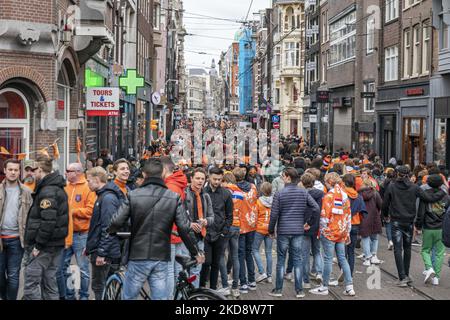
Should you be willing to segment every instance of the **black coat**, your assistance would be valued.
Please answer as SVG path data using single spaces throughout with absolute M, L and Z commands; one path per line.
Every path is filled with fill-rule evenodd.
M 33 203 L 28 215 L 25 231 L 25 247 L 34 247 L 39 250 L 49 247 L 64 247 L 65 243 L 65 239 L 68 233 L 69 213 L 67 196 L 64 190 L 66 184 L 64 179 L 57 171 L 46 176 L 38 183 L 35 191 L 32 196 L 33 198 Z
M 175 223 L 178 229 L 179 234 L 192 256 L 198 255 L 198 250 L 190 235 L 190 222 L 179 195 L 167 189 L 162 179 L 150 178 L 145 180 L 144 184 L 139 188 L 130 192 L 127 201 L 124 202 L 113 218 L 108 229 L 108 233 L 114 233 L 120 230 L 121 227 L 131 220 L 131 226 L 130 249 L 129 260 L 147 260 L 170 261 L 171 250 L 170 239 L 173 224 Z
M 321 212 L 319 209 L 319 211 L 308 210 L 306 217 L 306 224 L 307 222 L 309 226 L 310 224 L 310 229 L 307 231 L 305 231 L 305 235 L 310 236 L 317 236 L 319 230 L 320 222 L 320 216 Z M 308 192 L 315 201 L 319 207 L 320 210 L 322 208 L 322 201 L 325 194 L 323 191 L 313 188 L 309 189 L 307 189 Z
M 86 252 L 89 254 L 95 254 L 101 257 L 107 257 L 113 259 L 121 257 L 120 242 L 116 236 L 109 235 L 106 231 L 110 223 L 113 216 L 118 210 L 121 204 L 125 199 L 121 190 L 113 182 L 109 182 L 101 189 L 96 192 L 97 196 L 97 200 L 95 204 L 91 220 L 86 247 Z
M 404 223 L 413 223 L 417 215 L 416 202 L 417 198 L 419 198 L 425 202 L 434 202 L 439 200 L 445 192 L 441 190 L 439 192 L 432 194 L 427 193 L 418 186 L 413 184 L 407 179 L 397 179 L 396 181 L 389 184 L 384 195 L 382 207 L 382 212 L 385 217 L 390 216 L 393 221 Z
M 205 189 L 205 192 L 210 196 L 212 204 L 214 215 L 214 223 L 210 226 L 207 229 L 206 239 L 211 242 L 216 241 L 222 234 L 226 234 L 228 233 L 233 221 L 233 205 L 232 196 L 230 191 L 224 188 L 220 187 L 213 192 L 209 184 Z

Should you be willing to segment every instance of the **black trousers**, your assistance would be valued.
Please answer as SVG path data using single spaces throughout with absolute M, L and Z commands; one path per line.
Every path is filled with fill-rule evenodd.
M 205 262 L 202 266 L 200 277 L 200 286 L 205 288 L 208 278 L 210 281 L 210 289 L 217 290 L 217 285 L 219 273 L 221 257 L 224 255 L 225 247 L 225 239 L 221 236 L 215 242 L 210 242 L 205 239 Z
M 402 280 L 409 276 L 409 272 L 411 259 L 411 249 L 413 233 L 413 223 L 403 223 L 396 221 L 392 221 L 392 233 L 394 248 L 394 253 L 396 265 L 398 271 L 399 279 Z

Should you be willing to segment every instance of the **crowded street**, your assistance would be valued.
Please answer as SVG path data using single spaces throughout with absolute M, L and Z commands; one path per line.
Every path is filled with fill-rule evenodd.
M 0 0 L 0 301 L 22 300 L 99 301 L 120 305 L 119 301 L 134 300 L 146 303 L 155 300 L 173 301 L 169 313 L 176 316 L 211 316 L 213 303 L 220 303 L 222 314 L 278 314 L 284 301 L 298 301 L 446 300 L 450 298 L 450 142 L 450 99 L 448 87 L 450 83 L 450 0 L 228 0 Z M 202 306 L 184 302 L 209 300 Z

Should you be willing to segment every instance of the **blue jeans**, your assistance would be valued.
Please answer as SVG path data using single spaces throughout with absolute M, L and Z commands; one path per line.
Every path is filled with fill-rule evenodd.
M 304 236 L 302 253 L 303 255 L 303 283 L 310 283 L 310 278 L 309 274 L 310 270 L 310 256 L 311 250 L 313 255 L 313 265 L 314 273 L 322 274 L 323 270 L 323 261 L 320 249 L 320 240 L 316 236 L 312 236 L 306 235 L 308 236 Z
M 240 234 L 239 239 L 239 255 L 240 273 L 239 271 L 240 277 L 240 282 L 241 286 L 244 285 L 255 282 L 255 269 L 253 257 L 253 244 L 256 232 L 253 231 L 245 234 Z
M 1 299 L 6 300 L 16 300 L 18 295 L 19 283 L 21 264 L 24 252 L 19 238 L 13 238 L 11 239 L 2 239 L 3 250 L 0 254 L 0 295 Z
M 386 230 L 386 234 L 388 241 L 392 241 L 392 223 L 390 222 L 386 222 L 385 225 Z
M 378 234 L 374 234 L 376 235 L 370 235 L 372 236 L 362 238 L 361 242 L 362 244 L 364 254 L 366 259 L 377 254 L 378 246 Z
M 324 287 L 328 287 L 331 274 L 332 270 L 333 258 L 335 250 L 336 252 L 337 258 L 343 272 L 345 285 L 351 285 L 353 282 L 349 264 L 345 256 L 345 242 L 340 242 L 336 243 L 327 239 L 322 234 L 321 239 L 322 246 L 324 250 L 324 261 L 323 284 Z
M 195 281 L 192 282 L 192 284 L 195 288 L 199 288 L 200 282 L 200 275 L 202 267 L 202 265 L 196 265 L 190 269 L 190 275 L 195 275 L 196 277 Z M 202 241 L 198 241 L 197 244 L 199 250 L 204 251 L 204 240 L 200 240 Z
M 57 279 L 60 297 L 69 300 L 75 300 L 75 290 L 73 286 L 73 282 L 69 280 L 72 275 L 69 271 L 72 256 L 75 255 L 76 261 L 80 271 L 80 291 L 79 289 L 80 300 L 88 300 L 89 298 L 90 275 L 89 262 L 89 258 L 82 254 L 86 246 L 88 233 L 73 232 L 73 242 L 72 246 L 64 250 L 61 258 L 62 261 L 57 273 Z
M 125 273 L 125 278 L 123 286 L 122 299 L 125 300 L 136 300 L 139 296 L 140 292 L 146 281 L 148 281 L 150 292 L 150 296 L 151 300 L 168 300 L 166 285 L 167 269 L 168 261 L 147 260 L 137 261 L 130 260 L 128 263 L 127 269 Z
M 303 290 L 302 278 L 303 268 L 303 253 L 302 253 L 304 237 L 303 235 L 292 236 L 282 235 L 277 235 L 277 254 L 276 277 L 276 285 L 275 289 L 281 291 L 283 286 L 285 264 L 286 256 L 289 249 L 292 253 L 293 267 L 295 282 L 295 287 L 296 291 Z
M 232 269 L 233 281 L 232 288 L 237 290 L 239 283 L 240 270 L 239 255 L 239 246 L 240 228 L 238 227 L 230 226 L 229 234 L 225 236 L 228 246 L 228 258 L 232 263 Z M 227 266 L 226 267 L 225 254 L 221 260 L 220 267 L 220 271 L 222 279 L 222 285 L 224 288 L 228 287 Z
M 270 235 L 263 235 L 257 232 L 256 231 L 253 247 L 253 254 L 259 273 L 262 274 L 264 273 L 264 269 L 261 257 L 259 250 L 262 242 L 264 241 L 265 254 L 267 263 L 266 272 L 267 276 L 272 276 L 272 263 L 273 265 L 272 257 L 272 249 L 273 239 L 268 236 Z
M 179 274 L 182 269 L 182 267 L 179 263 L 174 260 L 176 255 L 190 256 L 189 252 L 183 242 L 175 244 L 171 244 L 171 261 L 168 263 L 167 278 L 166 282 L 167 294 L 169 300 L 173 300 L 175 292 L 175 284 L 177 280 Z
M 359 230 L 359 225 L 352 225 L 350 233 L 350 237 L 351 243 L 348 245 L 346 245 L 346 257 L 348 261 L 349 267 L 350 265 L 351 274 L 353 275 L 354 268 L 355 262 L 355 248 L 358 236 Z
M 286 273 L 292 273 L 293 267 L 293 256 L 292 249 L 290 246 L 288 253 L 289 253 L 288 258 Z

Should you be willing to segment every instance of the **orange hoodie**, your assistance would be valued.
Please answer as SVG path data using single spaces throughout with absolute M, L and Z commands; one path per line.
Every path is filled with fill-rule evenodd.
M 345 192 L 347 193 L 348 197 L 352 199 L 356 199 L 358 196 L 358 192 L 353 188 L 345 187 Z M 358 213 L 353 215 L 351 220 L 351 224 L 354 225 L 359 225 L 361 222 L 361 217 L 359 211 Z
M 74 184 L 68 183 L 65 188 L 65 191 L 68 197 L 69 213 L 69 227 L 68 234 L 66 238 L 66 247 L 70 247 L 73 243 L 73 232 L 88 232 L 91 218 L 96 199 L 96 195 L 95 192 L 91 192 L 86 181 L 85 177 L 82 177 L 79 182 Z
M 257 232 L 263 235 L 268 235 L 268 230 L 270 219 L 270 217 L 271 207 L 266 207 L 261 200 L 262 199 L 258 199 L 257 202 L 257 219 L 256 232 Z
M 188 184 L 187 179 L 183 172 L 184 171 L 178 170 L 180 171 L 176 171 L 165 179 L 165 183 L 169 190 L 170 190 L 180 195 L 183 202 L 185 199 L 185 188 L 186 188 Z M 175 244 L 180 243 L 182 242 L 181 238 L 171 234 L 171 244 Z M 174 223 L 172 231 L 175 232 L 177 231 L 177 227 Z

